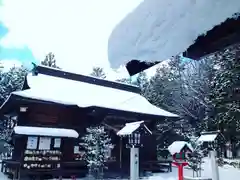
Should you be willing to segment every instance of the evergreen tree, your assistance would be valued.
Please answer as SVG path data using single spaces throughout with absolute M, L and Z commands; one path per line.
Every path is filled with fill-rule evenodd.
M 16 91 L 21 90 L 24 83 L 25 76 L 27 75 L 28 70 L 22 66 L 20 67 L 13 67 L 8 71 L 4 72 L 0 70 L 0 102 L 1 104 L 6 101 L 6 100 L 12 92 Z M 13 129 L 14 124 L 11 118 L 6 118 L 4 116 L 1 120 L 0 127 L 0 153 L 8 153 L 8 157 L 12 149 L 11 144 L 11 136 Z
M 98 177 L 103 175 L 103 171 L 106 167 L 107 169 L 106 163 L 109 158 L 111 155 L 111 151 L 114 147 L 106 131 L 105 131 L 103 126 L 98 126 L 100 127 L 91 127 L 86 129 L 86 134 L 83 138 L 82 136 L 83 143 L 80 144 L 84 147 L 84 148 L 86 152 L 86 161 L 88 164 L 89 170 L 89 174 L 98 176 Z
M 174 101 L 173 103 L 174 98 L 173 97 L 175 92 L 179 91 L 179 82 L 175 73 L 171 68 L 170 66 L 162 66 L 156 70 L 156 74 L 150 79 L 149 84 L 146 89 L 146 93 L 144 95 L 151 103 L 166 110 L 174 112 L 175 108 L 173 108 L 175 103 Z
M 107 78 L 106 77 L 106 75 L 103 69 L 104 68 L 98 67 L 94 67 L 92 73 L 89 75 L 103 79 Z
M 239 95 L 240 79 L 239 81 L 240 73 L 240 45 L 238 44 L 215 54 L 215 55 L 211 56 L 214 66 L 214 72 L 213 77 L 211 83 L 211 91 L 210 95 L 208 99 L 210 105 L 207 113 L 206 114 L 205 122 L 207 130 L 217 130 L 215 129 L 221 130 L 227 139 L 231 141 L 235 141 L 236 132 L 240 130 L 240 99 Z
M 144 88 L 148 82 L 148 78 L 147 77 L 146 72 L 142 71 L 144 72 L 140 72 L 137 76 L 136 81 L 135 80 L 134 84 L 141 88 Z
M 14 67 L 9 70 L 10 71 L 4 72 L 0 72 L 1 79 L 0 80 L 0 102 L 3 103 L 13 91 L 16 91 L 21 90 L 24 82 L 25 77 L 27 74 L 28 70 L 22 66 L 20 67 Z
M 42 65 L 54 68 L 61 69 L 57 66 L 55 56 L 51 51 L 50 53 L 48 53 L 43 61 L 41 61 L 41 63 Z
M 171 137 L 180 140 L 188 140 L 190 136 L 194 133 L 197 128 L 195 128 L 198 123 L 202 120 L 206 105 L 205 98 L 207 94 L 205 92 L 208 88 L 207 84 L 208 84 L 205 77 L 208 73 L 205 72 L 205 68 L 209 65 L 204 62 L 200 62 L 198 66 L 196 62 L 183 63 L 180 56 L 170 59 L 167 64 L 158 68 L 155 75 L 151 78 L 149 82 L 143 95 L 153 104 L 168 111 L 178 114 L 181 117 L 177 120 L 167 119 L 167 122 L 161 122 L 158 126 L 159 133 L 163 132 L 161 128 L 166 127 L 164 131 L 164 136 L 158 136 L 161 140 L 159 146 L 159 147 L 166 148 L 171 142 Z M 206 72 L 209 70 L 206 68 Z
M 140 72 L 137 76 L 136 80 L 133 82 L 131 83 L 134 85 L 138 86 L 140 88 L 141 92 L 141 94 L 144 96 L 148 96 L 145 94 L 149 93 L 146 91 L 149 84 L 149 83 L 146 72 L 142 71 L 144 72 Z
M 193 177 L 200 177 L 201 175 L 201 170 L 202 170 L 201 166 L 203 162 L 204 152 L 205 151 L 201 149 L 201 144 L 198 143 L 197 138 L 199 137 L 191 136 L 189 139 L 189 141 L 191 145 L 193 148 L 193 152 L 187 156 L 187 159 L 188 165 L 193 171 Z

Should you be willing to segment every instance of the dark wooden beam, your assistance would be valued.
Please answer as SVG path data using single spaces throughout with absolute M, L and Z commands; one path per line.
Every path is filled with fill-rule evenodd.
M 111 81 L 106 80 L 93 77 L 89 76 L 82 75 L 69 72 L 58 69 L 51 68 L 43 66 L 36 66 L 34 69 L 35 74 L 43 74 L 55 77 L 59 77 L 61 78 L 83 82 L 100 86 L 109 87 L 116 89 L 118 89 L 131 92 L 140 93 L 140 89 L 138 87 L 125 84 Z
M 227 19 L 226 21 L 221 24 L 216 26 L 205 34 L 198 37 L 194 44 L 189 47 L 183 54 L 183 56 L 189 58 L 197 60 L 203 57 L 216 52 L 224 49 L 230 46 L 235 44 L 240 43 L 240 16 L 236 17 Z
M 126 69 L 127 69 L 130 76 L 136 75 L 137 74 L 145 70 L 150 68 L 155 65 L 159 63 L 159 61 L 157 61 L 152 63 L 144 61 L 138 60 L 133 60 L 129 61 L 126 65 Z

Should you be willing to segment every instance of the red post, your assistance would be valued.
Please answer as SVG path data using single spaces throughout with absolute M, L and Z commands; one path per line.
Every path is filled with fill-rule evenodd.
M 183 180 L 183 167 L 189 164 L 186 162 L 174 162 L 172 163 L 178 167 L 178 175 L 179 179 L 178 177 L 179 180 Z
M 183 180 L 183 166 L 184 165 L 180 164 L 178 166 L 178 172 L 179 180 Z

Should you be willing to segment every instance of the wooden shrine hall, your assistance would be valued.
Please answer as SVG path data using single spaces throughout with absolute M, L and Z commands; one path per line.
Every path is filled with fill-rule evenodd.
M 12 116 L 14 116 L 12 136 L 13 151 L 11 159 L 3 162 L 3 167 L 14 173 L 18 179 L 27 175 L 36 174 L 46 174 L 57 177 L 59 176 L 68 177 L 72 175 L 79 176 L 87 173 L 87 167 L 85 162 L 82 158 L 84 151 L 79 144 L 81 137 L 85 134 L 87 126 L 102 125 L 109 132 L 112 142 L 115 146 L 111 153 L 109 171 L 124 171 L 129 169 L 129 149 L 126 149 L 126 140 L 115 134 L 119 130 L 128 122 L 143 120 L 150 130 L 154 130 L 156 122 L 167 118 L 176 118 L 179 116 L 161 109 L 149 103 L 144 97 L 140 95 L 140 91 L 137 87 L 124 84 L 81 75 L 52 68 L 41 66 L 35 66 L 31 73 L 26 76 L 22 91 L 13 92 L 2 106 L 0 112 L 3 115 L 8 115 L 10 122 Z M 141 162 L 153 161 L 157 161 L 155 135 L 147 137 L 143 140 L 146 146 L 140 150 L 140 170 L 141 168 Z

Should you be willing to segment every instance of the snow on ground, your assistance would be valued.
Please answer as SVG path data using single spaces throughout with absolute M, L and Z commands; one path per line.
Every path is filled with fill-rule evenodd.
M 225 167 L 219 167 L 219 174 L 220 180 L 233 180 L 240 179 L 237 177 L 240 177 L 240 169 L 237 169 L 232 167 L 228 165 L 223 166 Z M 176 167 L 173 167 L 173 169 L 171 173 L 156 173 L 149 177 L 143 179 L 152 180 L 178 180 L 178 171 Z M 202 167 L 204 170 L 202 172 L 202 177 L 211 178 L 211 171 L 209 158 L 208 160 L 207 158 L 203 160 L 206 162 L 202 165 Z M 184 169 L 184 176 L 187 177 L 192 177 L 192 170 L 190 169 Z
M 238 169 L 228 165 L 224 165 L 223 167 L 219 167 L 219 174 L 220 180 L 224 180 L 233 179 L 231 180 L 240 179 L 237 177 L 240 177 L 240 169 Z M 211 169 L 210 162 L 208 158 L 205 158 L 204 160 L 204 164 L 202 166 L 203 170 L 201 174 L 202 174 L 202 177 L 205 177 L 210 178 L 212 174 Z M 184 174 L 185 176 L 192 177 L 192 170 L 186 169 L 185 168 Z
M 234 180 L 239 179 L 240 175 L 240 169 L 237 169 L 232 167 L 228 165 L 223 166 L 225 167 L 219 167 L 219 174 L 220 180 Z M 171 173 L 161 173 L 155 174 L 147 179 L 150 180 L 178 180 L 178 175 L 177 168 L 173 167 L 173 172 Z M 205 162 L 202 166 L 202 167 L 204 170 L 202 172 L 202 177 L 211 178 L 211 169 L 209 161 L 206 159 L 205 158 Z M 184 176 L 187 177 L 192 177 L 192 170 L 190 169 L 184 169 Z
M 223 166 L 225 167 L 219 167 L 219 174 L 220 180 L 233 180 L 240 179 L 237 177 L 240 177 L 240 169 L 237 169 L 232 167 L 228 165 Z M 176 167 L 173 167 L 173 171 L 170 173 L 156 173 L 149 177 L 144 178 L 144 179 L 151 180 L 178 180 L 178 172 Z M 211 177 L 211 173 L 210 162 L 207 158 L 203 160 L 206 162 L 202 165 L 202 167 L 204 170 L 202 172 L 202 177 L 206 177 L 209 178 Z M 184 176 L 188 177 L 192 177 L 192 170 L 190 169 L 185 169 L 184 172 Z M 8 180 L 7 177 L 0 173 L 0 180 Z M 77 180 L 82 180 L 87 179 L 85 178 L 83 179 L 79 179 Z M 66 180 L 71 180 L 69 179 L 63 179 Z

